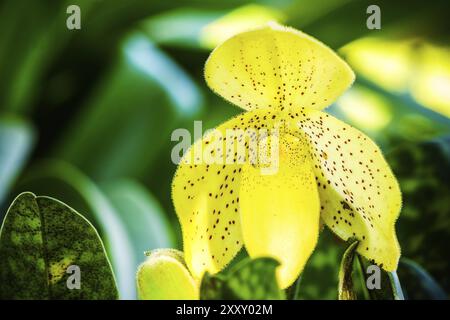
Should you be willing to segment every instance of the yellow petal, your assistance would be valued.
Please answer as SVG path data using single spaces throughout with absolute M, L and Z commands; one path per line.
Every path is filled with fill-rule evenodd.
M 377 145 L 366 135 L 354 128 L 323 112 L 310 110 L 303 119 L 296 119 L 295 123 L 307 137 L 310 142 L 321 203 L 321 216 L 325 223 L 339 236 L 344 240 L 353 237 L 359 240 L 358 252 L 369 259 L 373 260 L 389 272 L 396 269 L 400 255 L 400 250 L 395 231 L 395 223 L 401 208 L 401 193 L 395 177 Z
M 159 249 L 151 252 L 146 261 L 139 266 L 136 277 L 138 294 L 139 298 L 143 300 L 199 300 L 199 286 L 195 280 L 191 276 L 182 259 L 182 253 L 172 249 Z
M 239 215 L 239 194 L 242 166 L 248 159 L 249 151 L 254 150 L 257 135 L 253 135 L 253 130 L 271 127 L 274 122 L 278 120 L 277 115 L 269 110 L 259 110 L 239 115 L 221 125 L 191 147 L 181 161 L 173 181 L 172 196 L 176 212 L 181 224 L 183 236 L 185 259 L 188 266 L 195 277 L 200 278 L 205 271 L 216 273 L 225 267 L 241 248 L 243 244 Z M 242 131 L 232 131 L 228 129 L 237 129 Z M 217 162 L 211 163 L 212 159 Z
M 241 222 L 245 247 L 251 257 L 272 257 L 278 260 L 281 264 L 277 271 L 277 276 L 280 287 L 285 288 L 292 284 L 299 275 L 316 245 L 319 231 L 319 199 L 307 145 L 290 136 L 283 136 L 280 142 L 280 157 L 278 173 L 271 175 L 265 175 L 261 174 L 260 168 L 249 165 L 244 166 L 240 192 L 241 204 Z
M 266 27 L 236 35 L 217 47 L 211 54 L 205 66 L 205 78 L 211 89 L 231 102 L 246 110 L 265 108 L 279 108 L 291 106 L 321 109 L 329 105 L 344 91 L 351 85 L 354 79 L 354 74 L 347 64 L 330 49 L 317 40 L 297 30 L 273 24 Z

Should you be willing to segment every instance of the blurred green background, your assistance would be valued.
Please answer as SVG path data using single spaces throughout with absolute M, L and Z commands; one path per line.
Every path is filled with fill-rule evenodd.
M 232 34 L 274 20 L 301 30 L 317 38 L 339 52 L 357 73 L 356 84 L 336 102 L 327 111 L 365 132 L 380 144 L 399 179 L 404 196 L 403 210 L 397 226 L 403 257 L 398 273 L 408 298 L 447 298 L 450 291 L 449 249 L 450 233 L 450 39 L 449 1 L 434 1 L 280 0 L 255 1 L 219 0 L 212 1 L 100 0 L 57 1 L 45 0 L 0 0 L 0 219 L 13 199 L 21 190 L 56 197 L 85 215 L 98 229 L 104 241 L 115 272 L 122 298 L 136 298 L 134 276 L 137 265 L 144 260 L 144 250 L 163 247 L 182 248 L 180 229 L 171 201 L 170 186 L 176 165 L 171 162 L 171 132 L 178 127 L 193 131 L 193 120 L 202 120 L 204 130 L 222 122 L 241 111 L 212 93 L 203 80 L 203 66 L 212 48 Z M 302 277 L 300 298 L 335 299 L 339 262 L 344 246 L 325 229 L 319 244 Z M 368 30 L 366 9 L 371 3 L 381 7 L 381 30 Z M 68 30 L 66 8 L 74 3 L 81 8 L 81 30 Z

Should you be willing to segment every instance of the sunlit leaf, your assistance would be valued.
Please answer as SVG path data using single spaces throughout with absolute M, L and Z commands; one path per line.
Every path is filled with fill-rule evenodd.
M 201 32 L 200 37 L 200 41 L 203 46 L 209 48 L 213 48 L 229 38 L 239 33 L 261 27 L 265 25 L 269 22 L 283 22 L 285 18 L 281 11 L 271 7 L 255 4 L 249 4 L 235 9 L 214 21 L 205 26 Z
M 450 118 L 450 47 L 441 47 L 429 44 L 423 44 L 420 51 L 420 63 L 417 63 L 417 71 L 412 80 L 411 89 L 411 93 L 415 100 L 425 106 Z
M 396 40 L 371 37 L 367 37 L 355 41 L 343 47 L 341 51 L 355 70 L 364 77 L 378 86 L 387 90 L 399 93 L 408 93 L 419 103 L 425 107 L 444 115 L 450 118 L 450 98 L 449 94 L 450 88 L 450 48 L 448 47 L 434 45 L 428 42 L 415 39 Z
M 385 129 L 390 123 L 392 121 L 391 104 L 387 98 L 359 85 L 355 85 L 336 101 L 338 109 L 350 122 L 358 127 L 364 128 L 365 131 L 379 131 Z
M 381 38 L 369 37 L 359 39 L 343 47 L 340 51 L 355 71 L 386 89 L 393 91 L 401 92 L 407 90 L 409 80 L 411 75 L 413 58 L 411 50 L 412 41 L 391 41 Z
M 192 8 L 177 8 L 177 9 L 154 16 L 152 16 L 142 23 L 142 27 L 152 40 L 159 44 L 166 45 L 171 45 L 179 47 L 197 48 L 201 48 L 201 34 L 204 27 L 220 17 L 224 11 L 194 9 Z
M 28 123 L 18 118 L 7 116 L 2 116 L 0 119 L 0 204 L 1 204 L 13 182 L 23 167 L 31 149 L 34 143 L 34 131 Z M 3 216 L 0 213 L 0 218 Z

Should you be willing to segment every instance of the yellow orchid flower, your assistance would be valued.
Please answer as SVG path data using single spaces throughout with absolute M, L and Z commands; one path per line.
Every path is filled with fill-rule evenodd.
M 267 256 L 277 259 L 281 264 L 277 271 L 278 282 L 283 289 L 292 284 L 299 275 L 317 243 L 321 220 L 337 235 L 344 240 L 354 238 L 359 240 L 358 252 L 388 271 L 396 270 L 400 253 L 394 225 L 401 207 L 401 194 L 396 180 L 376 144 L 363 133 L 320 110 L 329 105 L 353 83 L 354 74 L 347 64 L 330 49 L 315 39 L 299 31 L 278 25 L 271 24 L 266 27 L 236 35 L 217 47 L 211 54 L 205 66 L 205 77 L 210 88 L 227 100 L 247 111 L 221 125 L 193 145 L 181 160 L 173 181 L 172 195 L 176 212 L 182 227 L 186 263 L 194 276 L 200 278 L 205 271 L 216 273 L 223 269 L 244 245 L 251 258 Z M 271 174 L 261 172 L 265 165 L 263 160 L 251 161 L 255 141 L 259 143 L 277 139 L 279 144 L 267 149 L 278 152 L 277 171 Z M 242 135 L 251 129 L 277 130 L 275 134 L 258 136 L 254 134 Z M 235 152 L 236 144 L 244 142 L 245 158 Z M 202 157 L 209 156 L 223 161 L 203 161 Z M 243 130 L 229 138 L 228 130 Z

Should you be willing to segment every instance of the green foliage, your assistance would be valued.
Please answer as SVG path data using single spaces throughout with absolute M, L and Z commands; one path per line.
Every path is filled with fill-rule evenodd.
M 203 277 L 200 289 L 200 298 L 206 300 L 219 300 L 223 299 L 242 300 L 273 299 L 284 299 L 284 294 L 279 288 L 276 279 L 275 270 L 279 264 L 276 260 L 269 258 L 259 258 L 252 260 L 248 259 L 242 261 L 230 269 L 226 274 L 212 275 L 206 273 Z
M 142 185 L 135 181 L 129 180 L 121 180 L 106 184 L 102 188 L 112 204 L 118 212 L 123 224 L 124 224 L 134 246 L 136 253 L 141 253 L 138 260 L 140 263 L 142 253 L 148 250 L 175 246 L 175 236 L 165 215 L 165 213 L 158 202 Z
M 116 299 L 118 295 L 113 274 L 101 240 L 93 226 L 84 218 L 74 210 L 61 202 L 52 198 L 40 196 L 27 192 L 19 195 L 12 204 L 3 223 L 0 235 L 0 299 Z M 68 266 L 78 266 L 80 271 L 80 289 L 69 289 L 67 284 L 70 276 L 67 271 Z
M 134 31 L 124 39 L 120 47 L 120 53 L 111 69 L 78 114 L 56 151 L 57 156 L 81 168 L 92 177 L 101 180 L 108 180 L 114 178 L 137 178 L 146 174 L 170 136 L 173 130 L 180 126 L 182 122 L 192 118 L 200 111 L 202 104 L 202 94 L 187 74 L 156 47 L 140 31 Z M 92 158 L 92 154 L 96 154 L 94 162 Z
M 345 249 L 344 243 L 340 240 L 326 227 L 321 233 L 318 241 L 318 245 L 306 265 L 301 277 L 301 281 L 299 285 L 299 294 L 298 299 L 327 299 L 329 300 L 338 298 L 338 294 L 337 290 L 338 286 L 338 277 L 341 258 L 344 253 Z
M 403 300 L 404 298 L 402 290 L 396 272 L 387 272 L 380 268 L 379 267 L 380 273 L 379 272 L 380 279 L 380 288 L 368 289 L 367 284 L 368 278 L 371 282 L 370 276 L 375 275 L 367 272 L 369 266 L 373 266 L 373 262 L 369 261 L 365 258 L 359 255 L 358 254 L 359 263 L 362 270 L 361 275 L 361 280 L 363 283 L 363 290 L 367 292 L 371 300 Z
M 31 148 L 34 142 L 34 132 L 30 125 L 24 121 L 16 117 L 8 116 L 0 116 L 0 206 L 3 200 L 16 177 L 23 167 L 28 156 Z
M 342 258 L 339 274 L 339 281 L 338 296 L 339 300 L 356 300 L 357 298 L 356 294 L 353 288 L 353 278 L 352 278 L 354 258 L 356 254 L 356 249 L 358 245 L 358 241 L 353 241 L 348 247 L 345 252 Z
M 446 261 L 450 261 L 450 252 L 447 245 L 450 241 L 450 139 L 448 137 L 418 144 L 406 144 L 393 150 L 387 157 L 399 181 L 403 194 L 403 210 L 398 222 L 398 235 L 402 248 L 402 256 L 413 260 L 427 270 L 431 276 L 438 280 L 440 284 L 448 294 L 450 290 L 450 277 Z
M 448 299 L 448 296 L 441 287 L 431 275 L 418 264 L 413 261 L 406 258 L 401 258 L 398 273 L 401 280 L 405 295 L 407 299 L 418 300 L 424 300 L 428 299 L 437 300 L 444 300 Z

